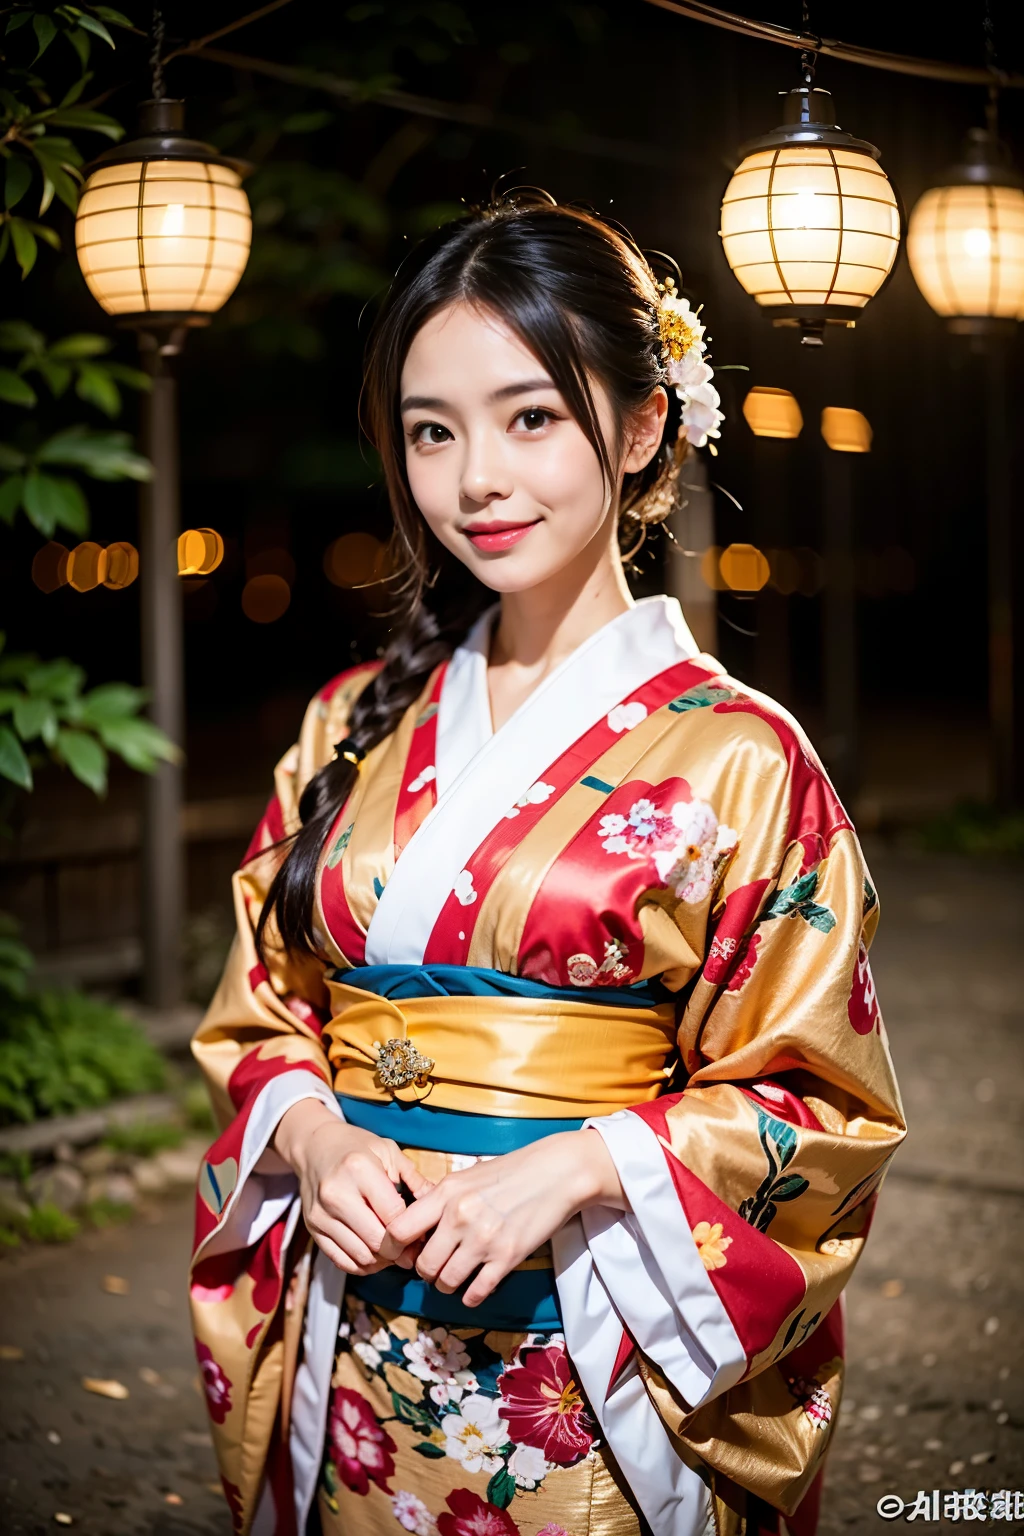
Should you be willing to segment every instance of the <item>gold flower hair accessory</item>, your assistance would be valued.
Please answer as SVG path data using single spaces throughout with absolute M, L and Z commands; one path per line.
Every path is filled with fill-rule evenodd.
M 674 279 L 669 276 L 659 285 L 658 320 L 667 382 L 674 387 L 683 407 L 680 436 L 695 448 L 704 447 L 710 438 L 720 439 L 719 425 L 725 418 L 720 409 L 720 396 L 712 384 L 713 371 L 706 359 L 705 327 L 687 299 L 678 294 Z

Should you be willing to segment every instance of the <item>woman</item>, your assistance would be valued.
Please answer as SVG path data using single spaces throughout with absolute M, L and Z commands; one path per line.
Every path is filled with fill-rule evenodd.
M 514 197 L 437 231 L 406 258 L 377 321 L 368 352 L 364 424 L 381 457 L 408 579 L 402 620 L 382 661 L 344 672 L 314 698 L 235 886 L 239 933 L 220 988 L 194 1043 L 224 1128 L 201 1170 L 192 1294 L 197 1347 L 235 1530 L 457 1536 L 695 1536 L 815 1528 L 822 1463 L 835 1420 L 843 1373 L 842 1291 L 866 1237 L 884 1169 L 906 1128 L 866 956 L 879 909 L 851 824 L 796 722 L 697 651 L 674 599 L 631 600 L 619 548 L 670 507 L 683 451 L 718 429 L 700 323 L 627 238 L 587 212 Z

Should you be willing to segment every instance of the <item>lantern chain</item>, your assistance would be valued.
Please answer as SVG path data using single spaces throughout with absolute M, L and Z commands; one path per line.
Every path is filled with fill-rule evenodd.
M 165 27 L 162 11 L 158 6 L 154 6 L 152 13 L 151 38 L 151 47 L 149 60 L 152 76 L 152 94 L 154 100 L 165 100 L 165 91 L 163 65 Z
M 800 70 L 802 83 L 806 88 L 811 89 L 814 83 L 817 53 L 816 49 L 802 51 L 800 55 Z M 808 34 L 810 25 L 809 0 L 802 0 L 801 7 L 801 32 L 804 37 Z
M 985 0 L 984 13 L 982 24 L 985 44 L 986 66 L 990 73 L 991 79 L 986 106 L 986 120 L 988 129 L 994 138 L 998 136 L 999 83 L 1000 73 L 997 62 L 997 54 L 994 22 L 992 14 L 991 0 Z

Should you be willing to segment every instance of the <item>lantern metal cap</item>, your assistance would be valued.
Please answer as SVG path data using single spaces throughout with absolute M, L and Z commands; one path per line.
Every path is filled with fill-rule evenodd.
M 859 139 L 843 131 L 837 124 L 831 92 L 818 87 L 803 85 L 780 93 L 785 103 L 782 124 L 762 135 L 743 144 L 739 151 L 740 160 L 759 151 L 783 148 L 822 145 L 867 155 L 876 160 L 880 158 L 880 149 L 867 141 Z
M 164 98 L 144 101 L 139 106 L 139 135 L 135 138 L 115 145 L 100 154 L 86 169 L 90 172 L 104 166 L 154 160 L 179 160 L 224 166 L 244 177 L 252 168 L 249 162 L 224 155 L 212 145 L 184 136 L 184 100 Z
M 969 130 L 956 163 L 946 168 L 936 186 L 976 185 L 999 186 L 1024 189 L 1024 178 L 1014 165 L 1010 148 L 992 129 L 975 127 Z

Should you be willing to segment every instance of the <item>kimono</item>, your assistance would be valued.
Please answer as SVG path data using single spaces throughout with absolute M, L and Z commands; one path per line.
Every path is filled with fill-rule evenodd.
M 608 623 L 554 669 L 497 732 L 492 729 L 486 674 L 492 607 L 365 762 L 321 853 L 314 915 L 324 960 L 294 960 L 271 938 L 264 964 L 252 934 L 305 783 L 329 757 L 377 663 L 344 672 L 314 697 L 234 887 L 239 930 L 221 983 L 193 1043 L 222 1127 L 199 1172 L 191 1296 L 196 1345 L 226 1495 L 236 1532 L 305 1533 L 315 1505 L 324 1531 L 554 1536 L 751 1536 L 763 1530 L 813 1536 L 844 1373 L 844 1290 L 867 1237 L 886 1167 L 905 1134 L 904 1115 L 868 961 L 879 905 L 852 824 L 799 725 L 696 648 L 675 599 L 653 596 Z M 595 1127 L 616 1163 L 629 1210 L 584 1209 L 474 1310 L 394 1266 L 350 1283 L 312 1244 L 302 1223 L 297 1181 L 270 1144 L 281 1114 L 304 1097 L 399 1143 L 430 1179 L 563 1128 Z

